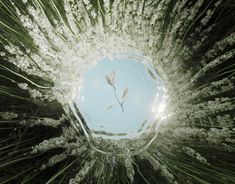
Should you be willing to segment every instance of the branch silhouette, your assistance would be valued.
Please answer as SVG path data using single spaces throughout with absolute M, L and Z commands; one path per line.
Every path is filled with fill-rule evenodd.
M 116 73 L 114 69 L 110 74 L 105 76 L 106 82 L 112 87 L 114 91 L 114 95 L 116 99 L 122 110 L 123 113 L 124 111 L 124 102 L 126 101 L 128 94 L 128 87 L 125 88 L 123 92 L 122 99 L 120 100 L 117 95 L 115 83 L 115 79 Z M 114 106 L 110 105 L 112 106 L 107 107 L 108 110 L 112 108 Z

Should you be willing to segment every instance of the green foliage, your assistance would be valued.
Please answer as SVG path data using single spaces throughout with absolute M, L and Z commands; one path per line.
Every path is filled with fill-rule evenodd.
M 233 0 L 224 1 L 218 0 L 205 1 L 175 0 L 128 0 L 99 0 L 93 1 L 85 0 L 81 1 L 69 0 L 0 0 L 0 183 L 29 184 L 45 183 L 49 184 L 82 183 L 115 183 L 119 184 L 130 183 L 174 183 L 180 183 L 222 184 L 235 183 L 235 146 L 235 116 L 235 88 L 234 81 L 235 67 L 234 63 L 235 55 L 235 22 L 234 17 L 235 5 Z M 65 107 L 69 101 L 72 87 L 76 84 L 79 75 L 83 68 L 89 68 L 93 63 L 85 60 L 91 56 L 96 55 L 99 49 L 108 55 L 116 49 L 125 51 L 131 48 L 138 49 L 153 59 L 155 69 L 163 79 L 170 97 L 165 119 L 163 118 L 157 137 L 147 150 L 142 150 L 136 155 L 132 155 L 128 142 L 122 146 L 125 152 L 124 156 L 116 155 L 106 155 L 94 149 L 82 130 L 79 123 L 77 127 L 69 117 Z M 108 84 L 116 90 L 114 74 L 106 77 Z M 128 92 L 127 87 L 123 92 L 122 101 L 117 99 L 122 108 Z M 102 146 L 115 150 L 116 146 L 110 143 Z M 142 139 L 148 139 L 148 135 L 144 135 Z M 105 142 L 99 140 L 101 145 Z

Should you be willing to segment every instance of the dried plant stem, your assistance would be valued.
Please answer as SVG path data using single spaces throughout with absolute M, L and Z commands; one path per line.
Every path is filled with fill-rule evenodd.
M 113 87 L 114 91 L 115 98 L 116 98 L 122 110 L 122 112 L 124 112 L 123 103 L 121 103 L 117 96 L 116 89 L 117 88 Z

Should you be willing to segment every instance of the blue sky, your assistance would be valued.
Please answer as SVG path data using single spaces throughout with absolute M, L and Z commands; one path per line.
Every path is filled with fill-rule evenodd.
M 143 122 L 146 120 L 152 120 L 156 117 L 153 107 L 156 96 L 162 95 L 162 91 L 158 86 L 162 87 L 161 81 L 154 81 L 145 68 L 143 64 L 132 59 L 126 58 L 110 60 L 105 58 L 96 63 L 98 64 L 84 72 L 82 79 L 82 83 L 79 94 L 75 99 L 76 103 L 88 124 L 89 128 L 96 130 L 105 131 L 115 133 L 126 133 L 138 130 Z M 106 82 L 105 76 L 110 74 L 115 69 L 115 84 L 117 96 L 121 100 L 122 95 L 125 88 L 128 87 L 128 93 L 127 98 L 123 105 L 124 113 L 114 95 L 114 89 Z M 107 108 L 112 105 L 112 108 L 108 109 Z

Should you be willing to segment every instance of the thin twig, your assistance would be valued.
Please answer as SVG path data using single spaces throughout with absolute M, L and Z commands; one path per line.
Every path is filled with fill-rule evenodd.
M 115 98 L 116 98 L 118 102 L 122 109 L 122 112 L 124 112 L 123 103 L 121 103 L 117 96 L 116 92 L 116 88 L 114 87 L 113 86 L 114 92 Z

